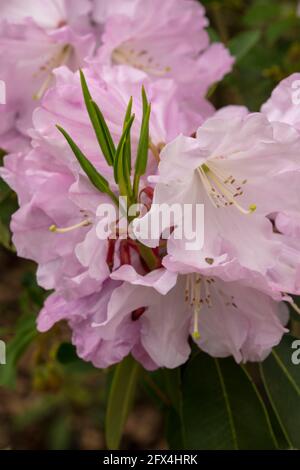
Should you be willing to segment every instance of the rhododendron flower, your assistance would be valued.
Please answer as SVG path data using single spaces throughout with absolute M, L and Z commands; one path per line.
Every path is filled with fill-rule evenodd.
M 5 81 L 7 94 L 6 99 L 6 104 L 1 111 L 5 116 L 7 131 L 16 128 L 26 136 L 32 125 L 31 117 L 33 109 L 37 106 L 37 102 L 52 83 L 54 69 L 64 64 L 68 65 L 71 69 L 76 70 L 82 65 L 85 57 L 92 53 L 95 45 L 92 27 L 83 27 L 82 16 L 88 12 L 89 2 L 65 1 L 56 2 L 52 1 L 47 2 L 47 9 L 44 2 L 31 0 L 25 9 L 22 1 L 1 2 L 0 11 L 0 78 Z M 5 142 L 1 142 L 1 135 L 4 134 L 0 128 L 0 147 L 4 147 Z
M 47 0 L 47 3 L 43 0 L 20 0 L 2 0 L 0 7 L 0 18 L 12 23 L 21 23 L 26 19 L 30 18 L 39 26 L 46 29 L 56 29 L 66 24 L 82 27 L 82 23 L 91 10 L 91 4 L 89 0 Z
M 86 296 L 100 290 L 103 283 L 110 273 L 108 264 L 117 266 L 121 263 L 117 255 L 120 248 L 126 260 L 126 247 L 117 245 L 115 249 L 107 240 L 99 240 L 96 232 L 98 224 L 102 219 L 97 216 L 97 209 L 100 204 L 108 201 L 108 197 L 95 189 L 79 166 L 67 144 L 54 125 L 59 123 L 76 139 L 78 144 L 98 170 L 107 176 L 113 187 L 111 167 L 108 167 L 101 153 L 89 120 L 82 96 L 79 75 L 73 73 L 64 67 L 56 71 L 58 85 L 48 91 L 42 101 L 42 105 L 35 111 L 33 117 L 34 129 L 31 134 L 33 138 L 33 150 L 24 153 L 8 155 L 5 160 L 5 168 L 0 171 L 2 176 L 19 195 L 20 209 L 12 218 L 13 240 L 19 255 L 34 260 L 39 264 L 38 273 L 38 281 L 44 288 L 56 290 L 68 297 Z M 154 154 L 161 143 L 171 140 L 183 128 L 188 134 L 193 131 L 197 116 L 190 120 L 191 114 L 186 115 L 176 100 L 176 85 L 170 80 L 152 83 L 142 72 L 129 71 L 129 75 L 124 73 L 109 71 L 106 82 L 87 70 L 86 77 L 93 97 L 100 107 L 111 129 L 113 138 L 117 141 L 122 133 L 124 115 L 130 96 L 133 96 L 133 107 L 136 117 L 132 130 L 132 150 L 137 148 L 142 112 L 141 95 L 141 83 L 144 83 L 147 93 L 152 102 L 152 113 L 150 129 L 151 140 Z M 149 171 L 153 171 L 156 166 L 156 158 L 149 151 Z M 134 248 L 130 249 L 133 263 L 135 258 Z M 48 231 L 51 226 L 56 233 Z M 141 271 L 139 263 L 134 266 Z M 135 82 L 131 79 L 134 74 Z
M 114 279 L 123 282 L 120 286 L 116 286 L 109 300 L 104 302 L 96 309 L 97 300 L 89 298 L 81 301 L 87 306 L 90 301 L 90 306 L 79 309 L 79 302 L 72 306 L 64 303 L 62 310 L 57 308 L 57 300 L 54 295 L 49 299 L 39 317 L 39 329 L 45 331 L 55 322 L 63 318 L 68 320 L 72 326 L 74 344 L 77 344 L 79 354 L 90 352 L 89 359 L 97 364 L 100 359 L 102 349 L 105 344 L 115 344 L 111 354 L 105 355 L 103 350 L 102 362 L 107 359 L 109 364 L 121 359 L 130 352 L 147 368 L 162 367 L 176 368 L 188 359 L 190 352 L 188 340 L 190 333 L 200 348 L 216 357 L 225 357 L 232 354 L 237 362 L 262 360 L 280 340 L 284 332 L 279 304 L 266 294 L 237 282 L 224 282 L 213 276 L 204 276 L 194 273 L 179 275 L 163 269 L 156 270 L 144 276 L 138 275 L 132 267 L 127 265 L 122 267 L 110 276 Z M 80 325 L 84 323 L 87 314 L 89 318 L 89 330 L 85 329 L 86 337 L 82 334 Z M 86 347 L 80 349 L 83 340 Z M 116 360 L 113 354 L 121 354 Z
M 267 116 L 270 121 L 275 121 L 282 122 L 293 125 L 296 129 L 300 130 L 300 79 L 300 73 L 295 73 L 281 81 L 277 87 L 273 91 L 271 96 L 263 106 L 260 111 L 267 115 Z
M 287 123 L 293 126 L 300 132 L 300 73 L 295 73 L 280 82 L 278 86 L 274 89 L 271 96 L 267 102 L 262 106 L 261 111 L 267 116 L 270 121 Z M 293 244 L 295 246 L 296 239 L 300 233 L 300 215 L 298 207 L 292 208 L 290 206 L 286 206 L 283 211 L 273 215 L 277 230 L 294 239 Z
M 154 0 L 147 2 L 139 0 L 129 2 L 128 7 L 120 9 L 119 1 L 116 5 L 116 14 L 112 15 L 114 4 L 112 4 L 102 38 L 103 44 L 99 49 L 95 61 L 96 66 L 104 64 L 115 66 L 126 65 L 145 72 L 153 79 L 172 77 L 180 86 L 180 90 L 188 106 L 198 108 L 205 115 L 212 114 L 212 108 L 204 98 L 210 86 L 221 79 L 225 74 L 231 70 L 233 59 L 221 43 L 210 44 L 208 35 L 204 28 L 208 25 L 204 9 L 199 3 L 193 0 Z
M 148 246 L 158 246 L 159 236 L 166 227 L 158 226 L 156 239 L 149 239 L 148 225 L 150 221 L 158 220 L 159 204 L 166 203 L 170 206 L 175 203 L 184 204 L 204 204 L 205 215 L 204 224 L 204 248 L 192 251 L 186 249 L 186 239 L 178 240 L 172 235 L 168 245 L 168 252 L 174 261 L 187 261 L 197 270 L 213 265 L 222 265 L 236 259 L 242 267 L 263 274 L 278 289 L 285 292 L 299 292 L 299 252 L 285 242 L 285 237 L 273 231 L 273 226 L 267 215 L 287 209 L 299 211 L 299 181 L 300 171 L 299 152 L 300 136 L 292 127 L 282 123 L 270 123 L 264 115 L 260 113 L 245 115 L 239 112 L 230 118 L 217 116 L 209 119 L 198 129 L 196 139 L 180 136 L 162 150 L 158 176 L 151 179 L 157 182 L 155 189 L 152 209 L 141 219 L 135 221 L 135 233 Z M 231 276 L 229 267 L 227 275 Z

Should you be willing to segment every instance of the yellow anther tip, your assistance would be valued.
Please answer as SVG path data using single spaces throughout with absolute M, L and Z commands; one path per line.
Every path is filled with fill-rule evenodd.
M 200 336 L 199 332 L 193 332 L 192 337 L 193 335 L 193 339 L 197 341 L 198 340 L 199 340 L 201 336 Z
M 56 225 L 52 225 L 49 227 L 49 231 L 52 232 L 56 232 L 57 230 L 57 229 Z
M 257 208 L 256 204 L 251 204 L 249 207 L 249 211 L 251 212 L 255 212 Z

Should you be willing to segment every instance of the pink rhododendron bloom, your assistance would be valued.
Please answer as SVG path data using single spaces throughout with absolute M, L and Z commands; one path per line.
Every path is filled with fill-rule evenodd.
M 107 240 L 100 240 L 96 232 L 98 223 L 105 222 L 97 216 L 97 207 L 104 202 L 109 202 L 108 196 L 102 194 L 92 186 L 85 174 L 81 169 L 68 145 L 55 126 L 58 122 L 74 137 L 82 150 L 99 171 L 107 177 L 114 188 L 111 167 L 108 167 L 101 153 L 88 116 L 83 100 L 78 73 L 73 73 L 65 67 L 56 71 L 58 85 L 48 91 L 42 101 L 41 107 L 35 110 L 33 117 L 34 129 L 31 133 L 33 140 L 33 147 L 31 151 L 10 155 L 5 158 L 5 168 L 1 170 L 1 175 L 19 195 L 20 209 L 13 217 L 11 226 L 13 233 L 13 240 L 19 255 L 34 260 L 38 263 L 38 281 L 44 288 L 54 289 L 68 297 L 86 296 L 100 290 L 103 283 L 110 273 L 107 261 L 109 245 Z M 176 100 L 176 86 L 170 79 L 152 83 L 141 71 L 108 71 L 106 81 L 100 79 L 93 73 L 86 70 L 86 77 L 93 97 L 101 108 L 116 141 L 120 138 L 123 127 L 123 119 L 130 96 L 133 96 L 133 108 L 136 118 L 132 131 L 132 149 L 137 148 L 142 113 L 141 94 L 141 86 L 143 82 L 149 98 L 152 102 L 152 113 L 150 133 L 154 149 L 162 143 L 173 139 L 182 128 L 189 134 L 193 131 L 197 117 L 192 122 L 190 114 L 186 115 Z M 117 253 L 121 248 L 125 260 L 127 248 L 118 242 L 114 251 L 112 246 L 109 263 L 117 267 L 121 263 Z M 149 155 L 149 171 L 156 169 L 156 161 L 150 150 Z M 130 250 L 133 264 L 136 257 L 134 250 Z M 57 233 L 49 231 L 50 226 L 55 226 Z M 134 267 L 141 270 L 138 260 Z
M 141 0 L 93 0 L 93 19 L 99 24 L 105 23 L 110 16 L 118 15 L 120 14 L 128 16 L 134 16 L 136 9 L 137 4 Z
M 231 70 L 233 59 L 221 43 L 210 44 L 208 35 L 204 28 L 208 25 L 204 9 L 199 3 L 193 0 L 154 0 L 147 2 L 140 0 L 130 1 L 127 8 L 120 9 L 117 1 L 115 15 L 110 14 L 106 23 L 102 39 L 103 45 L 99 48 L 95 62 L 98 67 L 103 64 L 114 66 L 125 65 L 146 72 L 153 80 L 161 78 L 173 78 L 180 86 L 180 90 L 187 106 L 198 108 L 205 115 L 212 114 L 212 108 L 205 100 L 205 95 L 212 84 L 222 79 L 225 74 Z
M 196 139 L 188 137 L 180 136 L 162 150 L 158 176 L 151 179 L 157 182 L 155 189 L 152 208 L 144 218 L 135 221 L 135 230 L 138 237 L 146 244 L 153 247 L 159 245 L 159 236 L 166 227 L 158 225 L 156 238 L 149 239 L 149 222 L 158 220 L 159 204 L 166 203 L 170 206 L 174 204 L 203 204 L 205 213 L 204 226 L 204 245 L 197 250 L 186 250 L 187 237 L 177 240 L 173 234 L 168 244 L 168 252 L 173 261 L 186 262 L 193 266 L 195 271 L 214 265 L 224 265 L 233 260 L 237 260 L 240 266 L 263 275 L 279 290 L 292 293 L 299 292 L 299 251 L 287 244 L 284 236 L 273 231 L 273 226 L 267 215 L 285 210 L 299 210 L 299 183 L 300 171 L 299 152 L 300 136 L 293 127 L 282 123 L 270 123 L 264 115 L 259 113 L 244 115 L 244 112 L 238 112 L 236 117 L 227 118 L 217 116 L 209 119 L 198 129 Z M 224 276 L 232 277 L 229 264 Z
M 107 306 L 106 320 L 100 322 L 94 319 L 93 326 L 101 339 L 112 340 L 118 336 L 118 330 L 127 325 L 138 324 L 139 334 L 132 341 L 139 341 L 147 353 L 157 366 L 173 368 L 183 363 L 188 359 L 190 352 L 188 341 L 189 335 L 192 334 L 199 347 L 213 356 L 222 357 L 233 355 L 237 362 L 252 360 L 262 360 L 280 340 L 284 332 L 278 303 L 266 294 L 237 282 L 224 282 L 213 276 L 204 276 L 194 273 L 179 275 L 163 269 L 157 270 L 144 276 L 138 275 L 131 266 L 124 266 L 112 274 L 114 280 L 124 281 L 122 285 L 114 290 Z M 140 315 L 137 319 L 132 312 L 140 311 Z
M 31 117 L 33 109 L 37 106 L 37 102 L 52 83 L 54 69 L 64 64 L 76 71 L 83 63 L 85 57 L 92 53 L 95 45 L 91 27 L 83 27 L 82 15 L 88 13 L 88 2 L 68 1 L 49 1 L 45 9 L 45 3 L 38 0 L 24 3 L 20 1 L 1 2 L 0 11 L 0 79 L 5 81 L 7 93 L 6 104 L 0 112 L 5 115 L 6 131 L 16 129 L 26 136 L 32 125 Z M 4 147 L 5 141 L 1 143 L 3 133 L 0 128 L 0 147 Z M 76 17 L 79 22 L 76 25 Z
M 266 114 L 269 120 L 282 122 L 293 125 L 300 131 L 300 73 L 295 73 L 280 82 L 278 86 L 273 91 L 271 96 L 267 102 L 262 107 L 260 111 Z
M 278 86 L 273 91 L 271 96 L 267 102 L 262 106 L 261 111 L 267 116 L 270 121 L 276 121 L 290 124 L 300 131 L 300 73 L 294 73 L 280 82 Z M 293 244 L 294 245 L 300 233 L 300 214 L 298 208 L 293 209 L 288 206 L 285 207 L 283 212 L 277 213 L 274 217 L 276 228 L 282 233 L 294 239 Z
M 0 7 L 0 18 L 12 23 L 21 23 L 26 19 L 31 18 L 36 24 L 45 29 L 57 29 L 67 23 L 71 25 L 81 26 L 91 9 L 91 5 L 90 0 L 47 0 L 47 3 L 43 0 L 20 0 L 2 0 Z

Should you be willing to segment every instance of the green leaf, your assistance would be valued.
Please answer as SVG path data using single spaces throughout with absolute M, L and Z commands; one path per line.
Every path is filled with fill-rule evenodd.
M 300 434 L 299 430 L 300 416 L 300 364 L 293 364 L 292 359 L 292 355 L 297 351 L 291 347 L 295 339 L 289 335 L 285 335 L 282 340 L 279 346 L 274 349 L 271 354 L 261 365 L 260 369 L 267 392 L 275 413 L 283 431 L 286 439 L 291 447 L 298 449 L 300 448 Z
M 140 176 L 144 175 L 147 165 L 148 154 L 149 142 L 149 124 L 151 109 L 151 104 L 148 104 L 146 94 L 144 88 L 142 88 L 143 114 L 139 141 L 136 160 L 135 166 L 134 185 L 134 194 L 137 199 L 138 192 Z
M 185 447 L 189 449 L 225 450 L 232 449 L 258 450 L 263 449 L 274 449 L 276 445 L 274 436 L 264 404 L 253 382 L 244 368 L 236 364 L 233 359 L 214 359 L 203 353 L 199 353 L 189 362 L 183 374 L 183 397 L 182 414 L 185 443 Z
M 108 159 L 112 162 L 111 163 L 107 162 L 111 165 L 112 165 L 115 157 L 116 148 L 109 130 L 104 117 L 99 107 L 96 102 L 92 100 L 91 102 L 93 106 L 97 116 L 97 118 L 101 127 L 103 135 L 103 140 L 101 140 L 102 144 L 102 145 L 101 149 L 104 154 L 105 151 L 105 154 L 110 156 L 106 158 Z
M 131 139 L 127 139 L 126 141 L 125 148 L 125 160 L 127 164 L 129 175 L 131 174 Z M 132 102 L 133 104 L 132 96 L 129 101 L 124 120 L 123 128 L 123 132 L 125 129 L 127 124 L 131 117 L 132 109 Z
M 90 161 L 89 161 L 69 135 L 64 129 L 57 125 L 58 130 L 63 134 L 79 163 L 81 167 L 85 173 L 88 177 L 91 183 L 100 191 L 108 194 L 112 198 L 114 202 L 118 203 L 116 196 L 112 192 L 109 186 L 108 182 L 96 169 Z
M 120 189 L 120 193 L 122 196 L 129 195 L 130 197 L 131 187 L 130 174 L 128 170 L 129 168 L 128 162 L 126 160 L 126 155 L 125 150 L 127 145 L 128 148 L 128 140 L 130 143 L 130 132 L 135 116 L 133 115 L 126 124 L 118 145 L 115 158 L 114 167 L 114 175 L 116 183 L 118 183 Z
M 139 365 L 130 355 L 119 364 L 116 367 L 110 390 L 106 416 L 106 425 L 105 429 L 107 446 L 111 450 L 117 450 L 119 447 L 122 435 L 123 429 L 134 399 L 140 369 Z
M 16 326 L 16 332 L 14 338 L 8 343 L 6 353 L 6 365 L 0 366 L 0 384 L 9 387 L 14 387 L 16 379 L 16 370 L 18 361 L 29 346 L 38 335 L 36 328 L 36 316 L 32 314 L 30 315 L 25 315 L 20 318 Z
M 257 44 L 261 37 L 261 32 L 258 30 L 254 31 L 245 31 L 240 33 L 229 41 L 228 46 L 232 55 L 236 57 L 236 62 L 238 62 Z
M 181 450 L 185 448 L 185 446 L 182 431 L 182 425 L 180 417 L 176 411 L 172 407 L 168 409 L 166 417 L 166 428 L 165 432 L 167 441 L 170 449 L 173 450 Z
M 103 116 L 97 104 L 93 100 L 91 95 L 84 75 L 81 69 L 80 71 L 80 77 L 83 95 L 87 110 L 92 124 L 100 147 L 108 165 L 112 166 L 114 160 L 115 150 L 115 146 L 107 125 Z

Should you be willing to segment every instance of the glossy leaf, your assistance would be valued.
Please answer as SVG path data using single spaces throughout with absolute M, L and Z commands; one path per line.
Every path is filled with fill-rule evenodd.
M 199 353 L 190 361 L 183 375 L 183 397 L 182 414 L 185 444 L 187 449 L 225 449 L 243 449 L 247 450 L 272 449 L 276 447 L 274 436 L 264 404 L 254 384 L 245 369 L 235 363 L 233 359 L 214 359 L 203 353 Z
M 296 339 L 289 335 L 285 335 L 280 344 L 273 350 L 271 354 L 261 365 L 261 372 L 267 392 L 275 413 L 290 447 L 300 449 L 300 434 L 299 430 L 300 416 L 300 352 L 299 354 L 300 344 L 298 344 L 298 352 L 292 346 Z M 297 346 L 296 342 L 294 346 Z
M 110 390 L 109 398 L 107 407 L 105 431 L 106 435 L 106 440 L 108 448 L 112 450 L 117 450 L 119 447 L 122 435 L 123 429 L 134 399 L 140 368 L 140 366 L 130 355 L 121 362 L 121 363 L 117 365 L 115 371 Z

